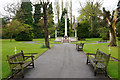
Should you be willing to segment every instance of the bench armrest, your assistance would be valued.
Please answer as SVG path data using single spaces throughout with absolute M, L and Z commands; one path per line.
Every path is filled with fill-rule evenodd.
M 39 53 L 24 53 L 24 55 L 28 54 L 35 55 Z
M 34 56 L 33 55 L 29 56 L 24 56 L 24 60 L 28 60 L 30 57 L 32 60 L 33 61 Z
M 10 64 L 24 64 L 24 62 L 10 62 Z
M 26 57 L 35 57 L 33 55 L 31 56 L 23 56 Z
M 91 53 L 86 53 L 86 55 L 95 55 L 97 54 Z
M 93 59 L 95 60 L 92 62 L 104 62 L 104 60 Z

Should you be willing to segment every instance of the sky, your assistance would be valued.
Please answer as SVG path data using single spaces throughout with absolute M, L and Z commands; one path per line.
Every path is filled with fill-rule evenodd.
M 111 11 L 111 12 L 117 8 L 118 0 L 101 0 L 99 1 L 102 1 L 103 5 L 102 3 L 102 7 L 105 7 L 106 9 L 107 10 Z M 73 9 L 72 14 L 75 15 L 76 18 L 81 14 L 77 12 L 79 11 L 77 10 L 81 9 L 79 2 L 81 2 L 81 3 L 84 7 L 86 0 L 72 0 L 73 4 L 72 2 L 72 11 Z M 7 4 L 14 3 L 21 1 L 22 0 L 0 0 L 0 14 L 5 14 L 6 12 L 5 13 L 4 8 Z M 40 0 L 30 0 L 33 4 L 37 2 L 38 1 Z M 49 1 L 53 3 L 53 7 L 54 9 L 54 4 L 55 0 L 51 0 Z M 66 1 L 69 2 L 71 1 L 69 0 L 63 0 L 64 2 L 64 6 L 65 8 L 65 3 Z M 59 0 L 60 6 L 61 4 L 61 0 Z M 54 17 L 54 21 L 56 21 L 56 17 Z M 97 0 L 94 0 L 95 2 L 99 0 Z M 92 1 L 93 0 L 91 0 L 91 1 Z M 102 9 L 102 8 L 101 7 L 101 9 Z M 1 17 L 1 16 L 0 15 L 0 17 Z

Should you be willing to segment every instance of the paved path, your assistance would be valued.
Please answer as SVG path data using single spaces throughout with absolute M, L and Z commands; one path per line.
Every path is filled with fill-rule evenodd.
M 75 44 L 55 44 L 55 45 L 41 56 L 35 61 L 35 68 L 26 70 L 25 77 L 26 78 L 101 78 L 105 77 L 101 74 L 99 74 L 95 77 L 94 75 L 93 68 L 89 65 L 84 64 L 86 63 L 86 57 L 84 53 L 80 52 L 77 51 L 76 48 Z

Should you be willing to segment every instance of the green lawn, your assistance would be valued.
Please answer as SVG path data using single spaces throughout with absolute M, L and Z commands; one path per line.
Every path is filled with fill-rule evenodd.
M 8 77 L 10 73 L 9 68 L 9 66 L 6 60 L 6 55 L 12 55 L 16 53 L 14 51 L 16 46 L 17 50 L 17 54 L 18 53 L 22 50 L 26 53 L 30 53 L 28 52 L 33 53 L 38 53 L 35 57 L 39 56 L 40 55 L 48 49 L 49 48 L 41 48 L 42 44 L 32 44 L 24 43 L 20 41 L 14 41 L 14 39 L 11 43 L 9 40 L 2 40 L 2 68 L 3 66 L 2 71 L 2 78 L 4 78 Z M 52 45 L 51 45 L 49 46 L 54 46 Z
M 15 47 L 17 48 L 17 52 L 21 52 L 19 51 L 22 50 L 27 53 L 29 52 L 34 53 L 38 53 L 35 57 L 39 56 L 41 54 L 47 50 L 47 48 L 41 48 L 41 47 L 44 43 L 44 39 L 34 39 L 33 41 L 37 43 L 43 43 L 41 44 L 32 44 L 24 43 L 20 41 L 18 42 L 19 41 L 14 41 L 14 39 L 11 43 L 10 41 L 6 39 L 7 40 L 2 40 L 2 44 L 0 44 L 1 45 L 2 45 L 2 68 L 3 66 L 2 71 L 2 78 L 4 78 L 8 77 L 10 73 L 9 68 L 9 66 L 6 60 L 6 55 L 11 55 L 15 54 L 14 51 Z M 108 54 L 109 54 L 109 50 L 107 49 L 109 49 L 108 45 L 109 43 L 94 44 L 86 44 L 88 43 L 96 43 L 96 41 L 100 41 L 102 39 L 100 38 L 89 38 L 84 41 L 78 41 L 77 43 L 83 42 L 86 43 L 84 46 L 84 50 L 82 50 L 86 53 L 88 52 L 95 53 L 97 49 L 98 49 Z M 118 76 L 118 62 L 114 61 L 110 61 L 108 67 L 108 74 L 113 78 L 117 78 Z M 111 47 L 111 56 L 116 58 L 119 59 L 120 59 L 120 55 L 118 58 L 118 48 L 120 51 L 120 46 L 119 48 L 117 47 Z M 50 44 L 62 44 L 59 42 L 54 42 L 54 39 L 51 39 L 50 42 Z M 1 42 L 1 38 L 0 40 Z M 72 44 L 74 44 L 73 42 Z
M 34 39 L 32 40 L 36 43 L 45 43 L 45 39 Z M 52 44 L 61 44 L 61 42 L 54 42 L 55 40 L 56 39 L 52 38 L 50 40 L 49 38 L 49 43 Z
M 82 43 L 80 42 L 85 43 L 98 43 L 96 42 L 101 40 L 101 38 L 86 38 L 85 40 L 81 40 L 77 42 L 73 42 L 70 44 Z

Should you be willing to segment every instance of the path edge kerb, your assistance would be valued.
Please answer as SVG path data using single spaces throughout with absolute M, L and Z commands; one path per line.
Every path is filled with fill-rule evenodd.
M 44 54 L 46 54 L 44 53 L 51 49 L 54 45 L 50 48 L 49 48 L 44 52 L 35 58 L 35 61 L 37 59 Z

